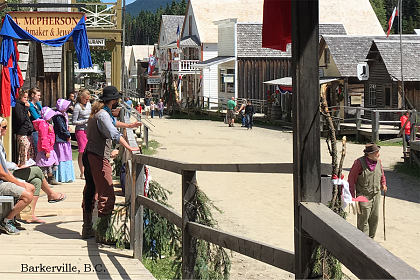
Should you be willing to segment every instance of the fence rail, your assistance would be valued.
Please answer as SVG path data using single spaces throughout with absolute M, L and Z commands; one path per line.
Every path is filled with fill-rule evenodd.
M 227 110 L 227 102 L 230 100 L 227 98 L 216 98 L 199 96 L 195 98 L 185 97 L 181 99 L 180 105 L 181 109 L 192 110 L 190 109 L 205 110 L 213 110 L 215 109 L 219 111 Z M 266 114 L 267 110 L 268 102 L 265 100 L 256 99 L 236 98 L 237 106 L 237 110 L 245 100 L 250 100 L 254 107 L 256 113 Z
M 338 131 L 340 134 L 354 133 L 359 140 L 362 133 L 366 136 L 369 135 L 372 142 L 378 142 L 382 132 L 384 134 L 389 133 L 390 128 L 381 130 L 381 125 L 393 125 L 398 128 L 400 123 L 399 118 L 404 112 L 409 111 L 412 117 L 411 122 L 412 124 L 419 123 L 415 121 L 419 118 L 416 110 L 385 109 L 342 106 L 333 106 L 329 108 Z M 362 124 L 368 124 L 372 127 L 365 128 Z M 324 115 L 323 117 L 322 115 L 321 122 L 326 123 Z M 349 127 L 349 124 L 354 124 L 354 127 Z M 394 134 L 398 134 L 396 130 Z
M 192 217 L 187 206 L 196 192 L 196 171 L 213 172 L 286 173 L 293 173 L 293 163 L 237 164 L 193 164 L 142 155 L 137 152 L 131 153 L 125 150 L 123 156 L 123 161 L 126 165 L 126 199 L 131 201 L 130 212 L 130 245 L 134 253 L 134 258 L 142 259 L 143 231 L 143 206 L 166 218 L 170 222 L 182 229 L 182 279 L 193 279 L 195 259 L 193 249 L 194 238 L 201 239 L 234 251 L 287 271 L 294 273 L 295 269 L 295 256 L 293 252 L 216 229 L 199 224 L 187 217 Z M 333 212 L 323 204 L 300 202 L 302 224 L 305 231 L 309 234 L 308 238 L 312 238 L 325 247 L 358 277 L 363 278 L 371 278 L 420 279 L 420 272 L 416 270 L 391 253 Z M 173 210 L 157 202 L 143 196 L 144 184 L 144 165 L 151 166 L 182 175 L 182 215 L 178 214 Z M 136 145 L 136 143 L 132 129 L 125 129 L 125 134 L 130 145 Z M 331 173 L 331 168 L 327 163 L 321 166 L 321 171 Z M 128 116 L 124 119 L 128 122 Z

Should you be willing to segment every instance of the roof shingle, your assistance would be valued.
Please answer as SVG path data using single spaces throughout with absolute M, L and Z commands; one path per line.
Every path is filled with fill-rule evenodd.
M 177 40 L 177 36 L 176 32 L 179 25 L 180 33 L 182 28 L 185 16 L 175 15 L 162 15 L 161 27 L 162 37 L 161 35 L 162 40 L 159 41 L 159 45 L 162 46 L 170 43 Z
M 271 57 L 275 58 L 282 57 L 291 57 L 291 51 L 289 44 L 285 53 L 281 51 L 262 47 L 262 24 L 257 24 L 237 23 L 237 57 Z
M 393 40 L 374 40 L 372 47 L 376 46 L 381 56 L 390 75 L 393 80 L 401 80 L 401 60 L 400 45 L 399 41 Z M 420 81 L 420 41 L 411 40 L 411 41 L 402 41 L 403 72 L 403 76 L 405 81 Z

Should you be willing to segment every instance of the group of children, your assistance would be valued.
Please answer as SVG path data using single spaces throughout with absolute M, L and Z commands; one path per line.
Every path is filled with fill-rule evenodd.
M 56 105 L 56 111 L 48 107 L 43 107 L 41 110 L 41 118 L 37 119 L 32 122 L 35 130 L 38 134 L 37 152 L 35 161 L 37 166 L 41 168 L 46 176 L 50 177 L 53 176 L 57 182 L 71 182 L 75 180 L 75 175 L 72 160 L 71 137 L 69 129 L 67 111 L 71 103 L 70 101 L 63 99 L 58 99 Z

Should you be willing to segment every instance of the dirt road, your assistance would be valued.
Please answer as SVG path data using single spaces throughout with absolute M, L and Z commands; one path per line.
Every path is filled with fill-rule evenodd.
M 216 215 L 220 229 L 293 251 L 293 182 L 292 175 L 272 174 L 248 174 L 199 172 L 197 176 L 198 184 L 224 213 Z M 153 124 L 157 125 L 150 134 L 150 138 L 158 141 L 161 145 L 156 156 L 185 162 L 200 163 L 232 163 L 293 162 L 292 132 L 255 127 L 250 132 L 239 126 L 231 128 L 220 122 L 193 120 L 153 119 Z M 379 224 L 376 241 L 420 271 L 420 248 L 417 243 L 420 238 L 420 182 L 410 177 L 392 172 L 392 166 L 401 159 L 402 152 L 400 147 L 383 147 L 380 152 L 388 182 L 387 205 L 387 241 L 383 242 L 383 233 L 382 216 Z M 284 279 L 293 278 L 292 274 L 248 258 L 239 254 L 233 253 L 231 275 L 231 279 Z M 181 179 L 179 175 L 152 168 L 151 177 L 173 192 L 169 202 L 181 213 Z M 346 176 L 354 160 L 362 155 L 363 145 L 348 144 L 344 167 Z M 323 162 L 331 162 L 325 142 L 321 139 L 321 156 Z M 355 215 L 349 214 L 347 221 L 355 225 Z

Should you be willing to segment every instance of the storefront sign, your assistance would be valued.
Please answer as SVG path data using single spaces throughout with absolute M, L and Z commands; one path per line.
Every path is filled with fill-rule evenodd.
M 105 39 L 88 39 L 89 46 L 105 46 Z
M 84 13 L 56 12 L 10 12 L 9 14 L 18 25 L 27 32 L 41 40 L 45 40 L 57 38 L 64 36 L 69 34 L 77 24 L 84 14 Z
M 161 78 L 157 77 L 159 78 L 148 78 L 147 80 L 147 84 L 152 85 L 156 85 L 161 83 Z

